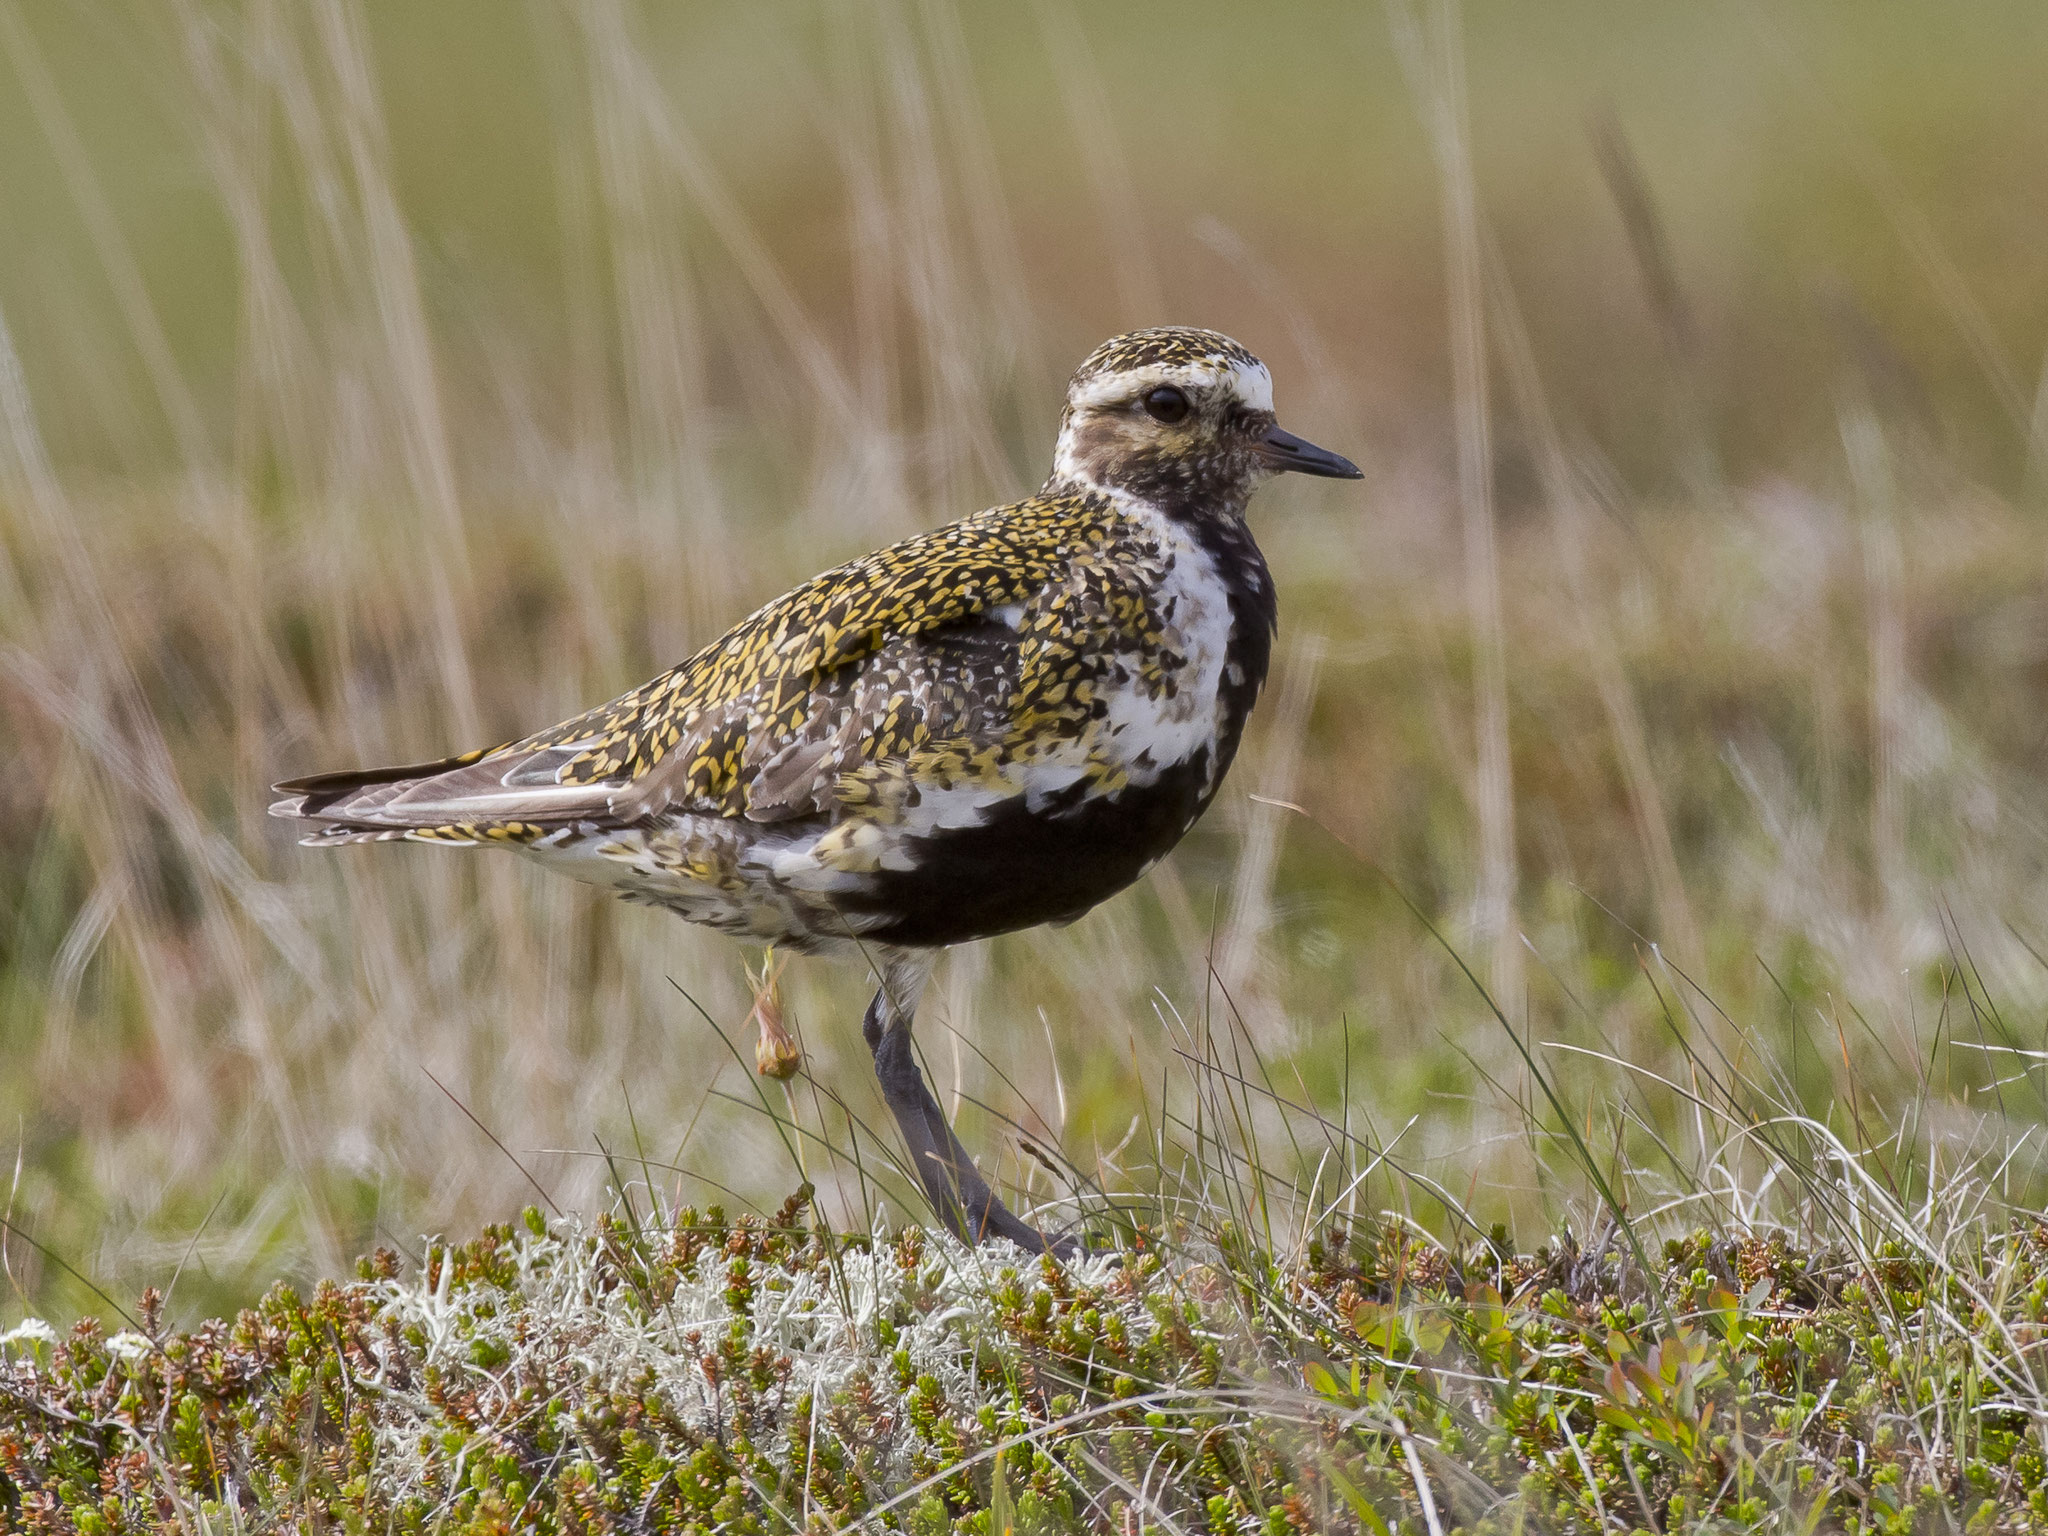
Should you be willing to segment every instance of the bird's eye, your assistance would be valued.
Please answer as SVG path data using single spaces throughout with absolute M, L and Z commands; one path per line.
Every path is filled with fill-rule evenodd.
M 1172 386 L 1159 386 L 1147 392 L 1142 401 L 1145 411 L 1157 421 L 1167 424 L 1178 423 L 1187 417 L 1191 408 L 1188 398 L 1180 389 Z

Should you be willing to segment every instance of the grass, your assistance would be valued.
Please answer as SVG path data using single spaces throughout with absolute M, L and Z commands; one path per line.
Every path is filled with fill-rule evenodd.
M 1799 1116 L 1738 1110 L 1710 1061 L 1694 1062 L 1707 1096 L 1684 1093 L 1726 1140 L 1706 1182 L 1636 1214 L 1620 1207 L 1525 1253 L 1431 1188 L 1466 1230 L 1450 1243 L 1390 1214 L 1344 1217 L 1351 1192 L 1398 1156 L 1296 1107 L 1284 1147 L 1261 1144 L 1256 1124 L 1281 1097 L 1241 1074 L 1237 1052 L 1189 1057 L 1187 1113 L 1165 1112 L 1148 1179 L 1081 1203 L 1096 1252 L 1065 1265 L 1000 1244 L 969 1250 L 914 1225 L 836 1232 L 804 1185 L 767 1218 L 668 1204 L 646 1166 L 595 1222 L 526 1216 L 409 1260 L 386 1248 L 306 1297 L 282 1282 L 233 1321 L 170 1330 L 154 1288 L 125 1326 L 17 1324 L 0 1370 L 0 1508 L 12 1528 L 38 1532 L 316 1528 L 471 1531 L 1288 1531 L 1763 1530 L 2030 1532 L 2048 1528 L 2048 1224 L 1999 1198 L 2000 1167 L 1966 1161 L 1927 1183 L 1899 1182 L 1907 1139 L 1856 1150 Z M 1533 1118 L 1530 1131 L 1566 1166 L 1586 1144 Z
M 1709 7 L 1305 7 L 1291 29 L 1234 8 L 691 8 L 208 4 L 57 10 L 1 4 L 0 335 L 0 1141 L 11 1141 L 0 1255 L 8 1345 L 10 1487 L 56 1493 L 38 1436 L 72 1436 L 71 1494 L 233 1527 L 350 1499 L 373 1525 L 409 1499 L 483 1518 L 491 1488 L 559 1513 L 734 1440 L 673 1382 L 677 1287 L 714 1345 L 734 1315 L 693 1240 L 757 1245 L 762 1284 L 850 1322 L 840 1357 L 795 1350 L 824 1437 L 858 1368 L 894 1404 L 894 1344 L 852 1291 L 980 1299 L 915 1336 L 944 1423 L 992 1454 L 932 1491 L 951 1517 L 1053 1499 L 1110 1528 L 1268 1518 L 1292 1478 L 1314 1524 L 1387 1521 L 1539 1528 L 1771 1519 L 1784 1528 L 2038 1526 L 2018 1488 L 2042 1448 L 2038 1213 L 2048 1206 L 2048 749 L 2040 553 L 2042 249 L 2039 8 Z M 997 1307 L 1004 1261 L 929 1241 L 910 1275 L 891 1266 L 923 1210 L 890 1158 L 857 1029 L 864 977 L 800 961 L 783 975 L 806 1075 L 763 1092 L 741 1043 L 753 955 L 512 863 L 418 848 L 308 855 L 262 813 L 272 778 L 501 740 L 633 685 L 815 569 L 1037 482 L 1066 364 L 1112 330 L 1168 318 L 1222 325 L 1269 358 L 1289 425 L 1367 463 L 1364 488 L 1275 486 L 1253 513 L 1284 593 L 1280 665 L 1225 796 L 1165 866 L 1080 923 L 950 955 L 919 1030 L 934 1085 L 1014 1197 L 1134 1258 L 1014 1283 L 1149 1340 L 1153 1301 L 1193 1306 L 1229 1393 L 1059 1424 L 1105 1393 L 1077 1333 L 1041 1337 Z M 835 1519 L 895 1497 L 940 1442 L 902 1417 L 873 1445 L 852 1406 L 843 1453 L 906 1459 L 816 1494 Z M 343 1316 L 458 1388 L 445 1403 L 362 1391 Z M 546 1482 L 462 1447 L 559 1402 Z M 470 1358 L 487 1304 L 538 1329 L 533 1370 Z M 615 1394 L 650 1413 L 642 1471 L 585 1409 Z M 179 1357 L 224 1352 L 187 1429 Z M 1243 1452 L 1171 1465 L 1199 1421 Z M 455 1333 L 409 1343 L 408 1320 L 445 1302 Z M 1131 1380 L 1182 1381 L 1177 1342 Z M 496 1227 L 541 1191 L 545 1231 Z M 352 1254 L 401 1256 L 348 1288 Z

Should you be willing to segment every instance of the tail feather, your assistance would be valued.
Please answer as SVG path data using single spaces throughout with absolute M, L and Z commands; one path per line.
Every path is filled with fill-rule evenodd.
M 326 846 L 417 838 L 422 833 L 439 833 L 432 841 L 461 842 L 474 840 L 450 835 L 451 827 L 377 824 L 376 813 L 382 805 L 417 783 L 472 765 L 501 748 L 487 748 L 433 762 L 323 773 L 274 783 L 273 792 L 283 796 L 268 807 L 274 817 L 323 823 L 300 840 L 304 846 Z
M 277 802 L 271 808 L 272 815 L 314 817 L 340 801 L 368 788 L 426 779 L 476 763 L 502 748 L 481 749 L 426 763 L 329 772 L 277 782 L 271 786 L 273 792 L 291 797 Z

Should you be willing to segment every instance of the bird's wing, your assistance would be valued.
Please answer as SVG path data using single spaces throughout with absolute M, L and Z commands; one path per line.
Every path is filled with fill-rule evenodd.
M 997 732 L 1033 646 L 1010 619 L 1111 539 L 1116 510 L 1097 498 L 1041 498 L 980 513 L 822 574 L 759 610 L 680 665 L 616 700 L 526 739 L 436 765 L 325 775 L 280 784 L 273 813 L 320 823 L 309 843 L 407 837 L 455 841 L 528 841 L 568 824 L 626 825 L 668 809 L 773 821 L 826 810 L 841 777 L 865 762 L 905 756 L 936 740 L 977 739 Z

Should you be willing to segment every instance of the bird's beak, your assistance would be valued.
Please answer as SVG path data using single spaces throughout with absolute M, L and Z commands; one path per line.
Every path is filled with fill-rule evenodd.
M 1264 462 L 1276 472 L 1291 471 L 1323 477 L 1353 479 L 1363 478 L 1362 471 L 1348 459 L 1274 426 L 1264 436 L 1256 446 L 1256 451 Z

